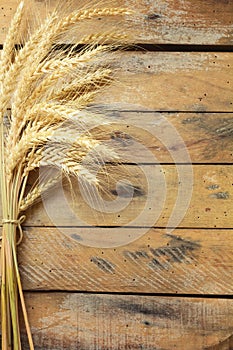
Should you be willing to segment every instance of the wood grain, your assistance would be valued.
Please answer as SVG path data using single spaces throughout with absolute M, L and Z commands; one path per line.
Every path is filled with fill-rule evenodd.
M 232 72 L 233 56 L 231 53 L 199 53 L 177 52 L 128 52 L 120 54 L 116 66 L 119 70 L 118 78 L 119 82 L 107 89 L 106 93 L 101 94 L 98 98 L 98 102 L 104 104 L 115 104 L 115 109 L 140 110 L 173 111 L 186 111 L 203 112 L 210 111 L 233 112 L 233 107 L 232 80 L 233 76 Z
M 231 1 L 215 1 L 189 0 L 185 2 L 181 0 L 175 1 L 170 1 L 164 0 L 160 1 L 132 0 L 115 0 L 110 3 L 113 6 L 126 6 L 135 10 L 135 15 L 133 19 L 126 18 L 121 27 L 125 34 L 129 34 L 135 42 L 139 43 L 176 44 L 198 44 L 217 45 L 219 44 L 228 45 L 232 44 L 233 36 L 233 21 L 232 19 L 233 5 Z M 16 8 L 17 0 L 1 0 L 0 15 L 0 42 L 2 43 L 6 34 L 10 20 Z M 35 5 L 36 17 L 44 18 L 45 14 L 53 9 L 57 4 L 58 0 L 52 0 L 48 2 L 36 0 Z M 96 20 L 92 24 L 92 29 L 94 33 L 101 26 L 105 29 L 111 30 L 119 24 L 119 18 L 115 20 L 105 21 Z M 87 1 L 74 0 L 74 7 L 80 6 Z M 35 16 L 31 10 L 29 16 L 31 23 L 35 23 Z M 50 4 L 46 7 L 45 3 Z
M 231 52 L 179 52 L 181 44 L 196 45 L 216 45 L 216 51 L 223 45 L 233 45 L 233 1 L 165 0 L 158 1 L 136 0 L 115 0 L 110 2 L 111 6 L 127 6 L 135 10 L 134 17 L 89 20 L 73 37 L 76 43 L 82 33 L 120 29 L 136 44 L 152 44 L 154 49 L 162 50 L 165 44 L 175 44 L 176 52 L 126 52 L 118 54 L 114 67 L 117 71 L 117 83 L 105 90 L 92 106 L 107 115 L 112 122 L 105 134 L 106 141 L 116 143 L 126 164 L 119 167 L 111 167 L 111 176 L 107 179 L 109 196 L 102 190 L 103 200 L 119 201 L 120 207 L 107 201 L 95 210 L 87 202 L 75 183 L 75 202 L 65 187 L 64 193 L 58 188 L 51 193 L 51 197 L 28 211 L 24 229 L 24 238 L 18 250 L 19 266 L 36 350 L 133 350 L 233 350 L 233 302 L 227 297 L 233 293 L 233 241 L 232 219 L 233 177 L 232 156 L 233 115 L 232 74 L 233 56 Z M 0 45 L 3 42 L 18 0 L 0 0 Z M 34 9 L 30 1 L 29 20 L 31 28 L 58 4 L 57 0 L 35 0 Z M 172 211 L 176 207 L 177 228 L 173 231 L 165 228 L 171 224 Z M 117 180 L 127 178 L 132 184 L 116 186 Z M 210 296 L 211 298 L 190 298 L 189 294 Z M 87 0 L 74 0 L 74 8 L 81 5 Z M 147 295 L 149 293 L 172 294 L 166 297 Z M 190 183 L 192 188 L 190 202 L 184 203 L 188 196 Z M 184 151 L 188 151 L 193 167 L 188 166 L 188 158 Z M 175 206 L 179 188 L 182 200 Z M 24 332 L 23 349 L 28 349 Z M 193 187 L 190 175 L 189 169 L 193 170 Z M 102 292 L 123 294 L 98 294 Z M 187 297 L 176 297 L 180 293 Z
M 140 111 L 150 110 L 161 111 L 215 112 L 233 112 L 233 96 L 232 92 L 233 76 L 232 72 L 233 56 L 231 53 L 200 53 L 178 52 L 126 52 L 116 54 L 115 66 L 113 62 L 114 71 L 116 69 L 116 83 L 102 91 L 100 95 L 96 97 L 94 107 L 99 106 L 100 109 Z
M 209 112 L 233 112 L 233 95 L 232 91 L 233 77 L 232 73 L 233 53 L 201 53 L 179 52 L 126 52 L 124 53 L 116 53 L 116 58 L 114 68 L 116 71 L 116 83 L 102 91 L 95 101 L 95 107 L 99 106 L 100 109 L 141 111 L 145 110 L 168 111 Z
M 74 350 L 78 349 L 87 350 L 122 350 L 137 349 L 156 350 L 160 349 L 167 350 L 175 349 L 184 350 L 190 349 L 195 350 L 232 350 L 233 316 L 233 300 L 204 299 L 167 297 L 126 296 L 65 293 L 27 293 L 26 297 L 36 350 L 56 350 L 60 349 L 67 350 Z M 27 345 L 24 343 L 23 349 L 28 349 Z
M 34 227 L 25 229 L 23 242 L 19 248 L 19 262 L 24 290 L 59 290 L 137 293 L 139 292 L 148 293 L 199 294 L 220 294 L 224 295 L 233 293 L 232 273 L 233 259 L 233 230 L 177 229 L 170 233 L 163 229 L 121 228 L 116 229 L 104 228 L 44 228 Z
M 233 160 L 233 145 L 232 141 L 233 129 L 233 114 L 229 113 L 169 113 L 163 112 L 158 113 L 150 111 L 132 111 L 122 112 L 119 110 L 102 110 L 108 119 L 109 126 L 101 126 L 104 131 L 102 134 L 102 139 L 114 145 L 125 162 L 130 161 L 134 156 L 134 160 L 138 163 L 146 163 L 150 164 L 156 161 L 163 163 L 174 163 L 173 157 L 177 150 L 182 151 L 186 149 L 193 164 L 204 163 L 227 163 L 231 164 Z M 185 161 L 180 158 L 176 163 L 181 163 Z M 181 140 L 183 140 L 183 148 Z
M 232 228 L 232 204 L 233 188 L 232 183 L 233 167 L 229 165 L 160 165 L 156 163 L 152 165 L 125 165 L 112 167 L 108 166 L 110 175 L 106 178 L 102 176 L 103 190 L 97 198 L 92 190 L 91 194 L 75 180 L 72 189 L 73 196 L 70 195 L 70 189 L 62 184 L 50 193 L 48 197 L 43 198 L 43 206 L 40 202 L 27 211 L 27 217 L 26 226 L 108 226 L 131 226 L 136 227 L 141 226 L 146 227 L 151 226 L 164 227 L 171 226 L 205 228 Z

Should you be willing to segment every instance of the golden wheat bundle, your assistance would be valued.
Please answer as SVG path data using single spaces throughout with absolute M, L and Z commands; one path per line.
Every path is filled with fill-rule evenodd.
M 18 295 L 22 310 L 30 349 L 34 348 L 29 325 L 17 261 L 16 248 L 23 236 L 21 225 L 25 218 L 24 212 L 37 201 L 39 196 L 57 183 L 59 176 L 52 176 L 36 182 L 30 190 L 27 189 L 29 174 L 41 166 L 55 167 L 59 169 L 68 177 L 72 176 L 79 177 L 85 183 L 99 182 L 91 171 L 91 162 L 98 163 L 115 156 L 115 152 L 102 144 L 100 138 L 92 133 L 92 128 L 96 123 L 96 116 L 87 107 L 99 92 L 112 82 L 113 76 L 107 57 L 110 52 L 117 47 L 123 36 L 115 32 L 89 33 L 79 38 L 78 43 L 62 50 L 55 45 L 64 37 L 69 39 L 69 31 L 79 27 L 86 20 L 98 17 L 121 16 L 130 13 L 126 8 L 87 7 L 61 15 L 62 11 L 56 10 L 47 17 L 39 27 L 30 34 L 19 49 L 15 46 L 21 26 L 25 5 L 22 0 L 13 19 L 1 54 L 0 71 L 0 141 L 1 145 L 0 158 L 0 171 L 2 211 L 1 264 L 1 304 L 2 350 L 21 349 L 18 307 Z

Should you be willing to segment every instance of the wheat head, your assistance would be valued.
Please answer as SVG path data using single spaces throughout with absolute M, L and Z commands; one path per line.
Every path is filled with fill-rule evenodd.
M 1 258 L 1 267 L 2 271 L 1 288 L 2 350 L 8 350 L 14 343 L 14 349 L 22 349 L 18 319 L 18 308 L 17 291 L 19 295 L 26 327 L 30 350 L 34 349 L 33 341 L 28 320 L 16 255 L 17 227 L 22 234 L 21 224 L 24 217 L 20 217 L 20 213 L 36 203 L 42 194 L 46 194 L 62 177 L 63 173 L 70 182 L 71 177 L 79 178 L 82 184 L 88 184 L 100 188 L 104 186 L 98 177 L 98 168 L 107 169 L 104 164 L 113 160 L 118 164 L 119 160 L 117 153 L 104 141 L 104 130 L 100 125 L 107 123 L 105 118 L 89 108 L 91 102 L 94 103 L 96 96 L 115 80 L 114 69 L 114 51 L 127 43 L 124 34 L 117 32 L 92 32 L 90 25 L 89 32 L 80 37 L 78 41 L 65 50 L 58 48 L 58 43 L 64 37 L 72 39 L 72 30 L 79 29 L 83 22 L 99 17 L 122 16 L 132 14 L 127 8 L 103 8 L 93 7 L 78 9 L 66 14 L 57 8 L 23 41 L 19 49 L 15 50 L 16 39 L 20 36 L 21 24 L 25 10 L 24 1 L 21 1 L 12 22 L 2 50 L 0 66 L 0 179 L 3 213 L 3 228 Z M 28 192 L 28 178 L 41 167 L 44 169 L 55 168 L 60 170 L 58 175 L 45 178 L 41 181 L 37 178 Z

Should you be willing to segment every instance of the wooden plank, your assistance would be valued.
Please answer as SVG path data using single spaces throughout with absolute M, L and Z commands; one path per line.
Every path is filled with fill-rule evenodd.
M 24 241 L 19 247 L 19 263 L 24 290 L 60 290 L 137 293 L 210 294 L 233 294 L 233 276 L 232 272 L 233 262 L 233 230 L 228 230 L 178 229 L 170 233 L 163 229 L 150 229 L 136 228 L 132 229 L 122 228 L 115 229 L 105 228 L 40 228 L 34 227 L 24 229 Z
M 157 164 L 151 165 L 138 165 L 109 166 L 109 176 L 102 178 L 103 189 L 97 198 L 94 192 L 90 192 L 75 181 L 72 188 L 73 193 L 71 197 L 69 188 L 62 186 L 58 187 L 43 199 L 43 206 L 40 202 L 27 211 L 27 220 L 26 225 L 33 226 L 121 226 L 146 227 L 150 226 L 165 227 L 169 226 L 209 228 L 232 228 L 232 202 L 233 190 L 232 181 L 233 167 L 229 165 L 161 165 Z
M 186 149 L 193 164 L 204 163 L 233 163 L 233 146 L 232 142 L 233 128 L 233 114 L 229 113 L 160 113 L 144 111 L 131 112 L 133 111 L 122 112 L 116 110 L 114 111 L 104 111 L 108 118 L 109 126 L 104 127 L 103 139 L 114 144 L 120 155 L 124 158 L 126 162 L 133 156 L 138 163 L 154 163 L 156 159 L 159 163 L 174 163 L 173 154 L 172 150 L 182 150 Z M 168 139 L 163 136 L 169 134 L 169 145 Z M 183 141 L 183 148 L 181 143 L 180 136 Z
M 98 98 L 98 102 L 104 104 L 115 104 L 115 109 L 140 110 L 144 109 L 162 111 L 192 111 L 203 112 L 210 111 L 233 112 L 233 107 L 232 80 L 233 76 L 232 71 L 233 53 L 199 53 L 177 52 L 126 52 L 119 55 L 117 66 L 119 70 L 118 78 L 119 82 L 107 89 L 106 93 L 102 93 Z
M 204 53 L 172 52 L 125 52 L 123 53 L 116 53 L 115 68 L 117 82 L 110 87 L 106 87 L 96 99 L 95 104 L 99 105 L 100 110 L 105 108 L 117 110 L 134 110 L 178 111 L 201 112 L 233 112 L 233 107 L 232 80 L 233 76 L 232 71 L 233 53 Z
M 126 19 L 121 26 L 123 31 L 132 36 L 134 41 L 138 43 L 150 43 L 195 44 L 203 44 L 212 45 L 216 44 L 231 45 L 233 38 L 232 34 L 233 22 L 232 17 L 233 9 L 233 5 L 231 1 L 220 2 L 215 1 L 189 0 L 185 2 L 181 0 L 175 1 L 171 0 L 153 1 L 140 0 L 136 2 L 133 0 L 115 0 L 110 3 L 113 6 L 126 6 L 134 9 L 136 13 L 134 18 L 130 20 Z M 5 36 L 9 25 L 9 22 L 16 8 L 17 0 L 1 0 L 0 15 L 1 30 L 0 33 L 0 42 L 3 42 Z M 48 2 L 37 0 L 35 3 L 36 17 L 40 14 L 42 18 L 57 5 L 58 0 L 52 0 Z M 106 21 L 94 21 L 92 27 L 93 33 L 101 26 L 111 30 L 118 24 L 119 18 L 116 20 Z M 74 0 L 74 7 L 80 6 L 87 1 Z M 28 14 L 31 22 L 35 22 L 35 16 L 32 12 Z
M 26 297 L 35 345 L 36 350 L 46 349 L 50 350 L 65 349 L 74 350 L 78 349 L 87 350 L 112 350 L 139 349 L 154 350 L 158 349 L 169 350 L 174 349 L 185 350 L 189 349 L 202 350 L 232 350 L 233 314 L 233 300 L 184 298 L 132 296 L 102 295 L 91 295 L 68 293 L 32 293 L 28 293 Z M 22 349 L 28 349 L 25 341 Z

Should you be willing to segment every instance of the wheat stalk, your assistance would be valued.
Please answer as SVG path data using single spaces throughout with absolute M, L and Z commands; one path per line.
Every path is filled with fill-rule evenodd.
M 19 324 L 18 307 L 18 295 L 23 314 L 30 350 L 34 349 L 33 341 L 28 320 L 17 260 L 16 248 L 18 231 L 22 240 L 22 230 L 21 225 L 24 218 L 21 213 L 38 201 L 39 197 L 55 185 L 61 178 L 61 173 L 68 177 L 74 176 L 81 179 L 83 183 L 100 186 L 96 173 L 96 169 L 110 159 L 118 160 L 116 153 L 101 141 L 100 135 L 94 129 L 105 120 L 86 109 L 88 105 L 102 89 L 112 82 L 113 78 L 109 55 L 112 50 L 120 47 L 119 42 L 125 42 L 125 35 L 115 32 L 89 33 L 80 38 L 78 43 L 65 51 L 57 50 L 55 45 L 64 35 L 69 38 L 69 31 L 86 20 L 102 16 L 119 16 L 131 14 L 127 8 L 97 8 L 79 9 L 63 16 L 57 9 L 31 34 L 19 50 L 15 50 L 16 39 L 20 34 L 20 26 L 24 12 L 24 2 L 21 1 L 13 19 L 1 53 L 0 72 L 0 180 L 3 220 L 1 259 L 1 300 L 2 350 L 22 350 Z M 36 180 L 32 189 L 27 192 L 28 179 L 31 172 L 40 167 L 52 167 L 59 168 L 59 174 L 42 181 Z M 89 44 L 82 50 L 76 50 L 78 44 Z

